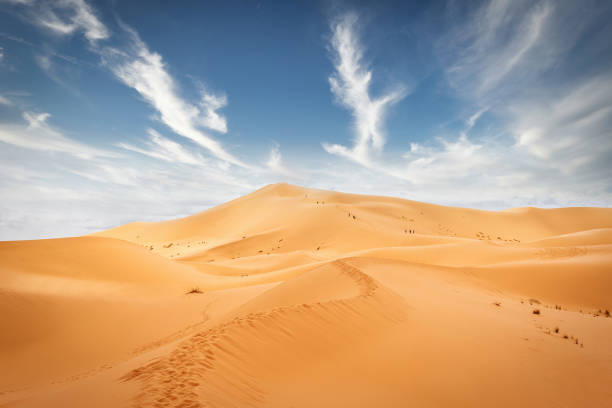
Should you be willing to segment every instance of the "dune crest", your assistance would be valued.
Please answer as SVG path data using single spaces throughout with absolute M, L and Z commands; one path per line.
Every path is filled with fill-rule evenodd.
M 612 399 L 612 317 L 612 208 L 511 209 L 497 212 L 443 206 L 393 198 L 347 194 L 283 184 L 269 185 L 248 195 L 186 218 L 154 223 L 132 223 L 84 237 L 0 243 L 0 314 L 3 318 L 0 340 L 0 406 L 183 407 L 446 406 L 606 406 Z

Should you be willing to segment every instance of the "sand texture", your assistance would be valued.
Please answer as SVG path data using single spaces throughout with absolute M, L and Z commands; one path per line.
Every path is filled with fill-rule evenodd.
M 512 209 L 498 212 L 449 207 L 386 197 L 362 196 L 276 184 L 187 218 L 155 223 L 132 223 L 84 237 L 0 243 L 0 407 L 582 407 L 612 407 L 612 248 L 612 208 Z

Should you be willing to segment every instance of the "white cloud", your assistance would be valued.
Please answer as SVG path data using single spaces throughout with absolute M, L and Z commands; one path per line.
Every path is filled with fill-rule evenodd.
M 354 120 L 355 134 L 353 147 L 349 148 L 337 144 L 331 145 L 327 144 L 323 145 L 327 152 L 343 156 L 367 166 L 372 165 L 371 150 L 381 151 L 385 143 L 385 137 L 383 129 L 385 115 L 389 107 L 396 103 L 404 97 L 405 91 L 403 87 L 398 87 L 393 91 L 372 99 L 370 95 L 370 84 L 373 73 L 365 67 L 363 61 L 363 50 L 356 36 L 355 29 L 358 19 L 355 13 L 347 13 L 333 23 L 331 46 L 335 55 L 335 73 L 329 77 L 331 89 L 339 103 L 351 110 Z
M 37 64 L 41 69 L 47 73 L 51 73 L 52 63 L 50 57 L 47 55 L 38 55 L 34 57 Z
M 158 111 L 160 120 L 177 134 L 190 139 L 209 150 L 216 158 L 241 167 L 251 167 L 225 150 L 223 146 L 204 129 L 223 133 L 227 133 L 227 119 L 218 111 L 228 104 L 226 95 L 218 95 L 208 92 L 203 86 L 200 104 L 192 104 L 180 97 L 177 84 L 167 70 L 161 55 L 151 51 L 134 30 L 120 23 L 129 37 L 131 43 L 124 49 L 97 46 L 97 41 L 109 38 L 110 33 L 106 26 L 97 18 L 94 10 L 83 0 L 60 0 L 54 3 L 32 2 L 31 10 L 35 22 L 61 35 L 66 35 L 81 31 L 93 46 L 92 50 L 100 54 L 103 61 L 118 79 L 128 86 L 134 89 L 150 104 Z M 54 80 L 65 85 L 53 71 L 53 64 L 49 55 L 37 55 L 36 60 L 41 69 Z M 68 58 L 60 54 L 51 53 L 60 58 Z M 75 63 L 74 58 L 68 61 Z
M 275 181 L 274 171 L 246 165 L 226 151 L 220 143 L 210 136 L 209 131 L 227 133 L 227 120 L 220 110 L 228 104 L 226 95 L 213 93 L 201 86 L 201 99 L 193 104 L 179 97 L 178 85 L 169 73 L 161 56 L 149 50 L 134 31 L 127 29 L 130 44 L 122 49 L 101 45 L 97 42 L 110 36 L 106 27 L 87 20 L 96 15 L 83 1 L 60 1 L 56 3 L 39 3 L 29 9 L 34 22 L 60 35 L 82 32 L 91 44 L 90 50 L 100 55 L 104 63 L 119 80 L 137 91 L 143 99 L 156 109 L 160 121 L 177 134 L 196 143 L 196 147 L 188 147 L 149 129 L 149 138 L 141 143 L 124 141 L 115 145 L 125 149 L 123 154 L 98 148 L 70 137 L 65 132 L 49 125 L 49 113 L 23 112 L 26 123 L 0 123 L 0 142 L 4 143 L 0 153 L 0 170 L 4 175 L 0 180 L 0 239 L 26 239 L 83 234 L 136 220 L 153 221 L 189 215 L 244 194 L 264 184 Z M 75 64 L 80 62 L 49 50 L 37 55 L 37 64 L 50 76 L 55 73 L 54 56 Z M 203 159 L 200 145 L 212 153 L 213 160 Z M 28 45 L 35 46 L 21 39 L 1 34 L 6 38 Z M 275 170 L 285 169 L 282 165 Z
M 161 55 L 150 51 L 146 45 L 133 30 L 126 28 L 131 38 L 131 49 L 123 51 L 108 47 L 102 50 L 104 62 L 122 82 L 135 90 L 160 113 L 160 120 L 177 134 L 181 136 L 192 140 L 205 148 L 218 159 L 243 167 L 249 166 L 225 150 L 221 144 L 201 128 L 206 128 L 221 132 L 227 132 L 226 119 L 216 111 L 226 105 L 226 98 L 203 92 L 202 101 L 199 107 L 187 102 L 178 95 L 177 86 L 173 78 L 167 71 Z
M 489 93 L 501 94 L 506 88 L 504 81 L 514 84 L 517 79 L 524 81 L 536 75 L 543 69 L 553 63 L 552 59 L 539 51 L 539 44 L 546 39 L 545 30 L 550 23 L 553 7 L 549 2 L 527 2 L 523 0 L 510 1 L 506 0 L 492 0 L 482 4 L 477 10 L 469 15 L 466 21 L 453 28 L 441 38 L 443 53 L 449 59 L 446 73 L 450 83 L 464 96 L 470 95 L 488 103 Z
M 471 142 L 465 134 L 461 134 L 455 141 L 449 141 L 445 139 L 439 139 L 439 146 L 428 147 L 417 144 L 412 144 L 410 152 L 406 152 L 403 156 L 409 164 L 403 169 L 402 176 L 408 178 L 414 185 L 431 185 L 435 183 L 449 184 L 474 176 L 474 172 L 483 170 L 494 164 L 486 153 L 482 153 L 483 145 Z
M 15 35 L 10 35 L 6 33 L 0 33 L 0 37 L 16 42 L 22 44 L 30 46 L 32 46 L 34 45 L 30 42 L 20 37 L 14 36 Z
M 467 183 L 473 178 L 478 179 L 481 186 L 481 197 L 498 194 L 498 200 L 524 205 L 542 204 L 547 205 L 590 204 L 609 205 L 612 186 L 609 176 L 612 156 L 612 78 L 609 74 L 610 62 L 600 58 L 611 50 L 606 30 L 598 31 L 598 17 L 611 9 L 600 4 L 598 14 L 585 14 L 581 10 L 594 6 L 596 2 L 581 4 L 570 2 L 489 0 L 465 14 L 452 13 L 451 27 L 439 37 L 438 48 L 441 59 L 446 63 L 446 78 L 464 106 L 476 112 L 465 121 L 467 127 L 456 136 L 444 137 L 437 144 L 415 145 L 405 157 L 411 163 L 400 173 L 414 176 L 410 180 L 426 180 L 434 192 L 436 183 L 444 184 L 444 180 L 434 176 L 441 173 L 447 179 L 448 191 L 453 191 L 455 179 Z M 483 113 L 494 123 L 493 128 L 478 129 L 477 143 L 467 136 Z
M 105 25 L 99 20 L 94 11 L 84 0 L 60 0 L 53 2 L 37 2 L 36 8 L 33 12 L 35 22 L 41 26 L 59 35 L 69 35 L 79 31 L 84 33 L 84 35 L 91 44 L 95 44 L 97 41 L 109 38 L 110 34 Z
M 227 119 L 218 111 L 227 105 L 227 95 L 217 95 L 209 92 L 202 86 L 200 103 L 196 105 L 190 103 L 179 96 L 177 84 L 167 70 L 161 55 L 151 51 L 134 30 L 121 24 L 130 39 L 130 45 L 124 49 L 96 46 L 91 49 L 100 54 L 104 63 L 121 82 L 137 91 L 159 114 L 159 120 L 180 136 L 190 139 L 205 148 L 218 159 L 245 168 L 251 167 L 225 150 L 221 143 L 211 136 L 205 129 L 223 133 L 227 132 Z M 83 0 L 61 0 L 55 3 L 39 3 L 35 9 L 37 23 L 57 33 L 66 35 L 81 30 L 93 46 L 99 40 L 110 38 L 110 32 L 97 18 L 93 9 Z M 71 89 L 68 85 L 57 76 L 53 69 L 53 64 L 49 55 L 37 55 L 36 60 L 41 69 L 55 81 Z M 51 54 L 60 58 L 68 58 L 60 54 L 55 53 Z M 136 147 L 129 145 L 135 152 Z M 74 58 L 68 61 L 75 63 Z
M 574 172 L 576 177 L 587 174 L 594 179 L 586 183 L 594 184 L 609 178 L 612 150 L 612 78 L 609 74 L 610 62 L 601 58 L 605 50 L 610 51 L 609 35 L 597 29 L 599 15 L 610 15 L 610 7 L 588 1 L 584 4 L 570 2 L 490 0 L 484 3 L 442 37 L 441 51 L 448 64 L 447 76 L 451 84 L 466 102 L 489 107 L 491 112 L 506 130 L 506 134 L 512 138 L 505 146 L 515 142 L 516 151 L 540 161 L 539 168 L 530 169 L 538 173 L 552 168 L 566 176 Z M 581 12 L 590 8 L 599 12 L 591 14 Z M 599 73 L 593 67 L 599 67 Z
M 0 239 L 31 239 L 85 234 L 133 221 L 156 221 L 190 215 L 247 193 L 265 184 L 276 181 L 275 172 L 236 167 L 229 171 L 227 162 L 216 160 L 212 162 L 206 161 L 195 151 L 164 137 L 154 130 L 149 130 L 149 138 L 142 147 L 124 144 L 125 152 L 120 154 L 98 148 L 66 136 L 66 132 L 49 125 L 49 113 L 23 112 L 25 123 L 0 124 L 0 171 L 3 175 L 0 184 Z
M 201 113 L 198 119 L 198 123 L 202 126 L 223 133 L 227 133 L 227 125 L 226 118 L 218 113 L 217 111 L 227 105 L 227 99 L 226 95 L 216 95 L 206 92 L 206 90 L 202 90 L 202 99 L 200 105 L 201 109 Z
M 33 3 L 36 0 L 0 0 L 0 2 L 3 2 L 13 4 L 29 5 Z
M 171 156 L 173 160 L 160 160 L 154 155 L 131 155 L 130 151 L 112 157 L 92 146 L 67 138 L 60 129 L 51 129 L 47 123 L 49 114 L 27 114 L 29 125 L 0 125 L 0 141 L 7 143 L 0 150 L 0 197 L 0 239 L 27 239 L 85 234 L 133 221 L 156 221 L 190 215 L 244 194 L 264 184 L 274 181 L 270 173 L 253 172 L 249 169 L 234 168 L 231 173 L 219 166 L 191 164 L 199 156 L 162 137 L 151 137 L 151 149 L 141 149 L 147 153 L 155 150 Z
M 526 101 L 522 104 L 514 104 L 510 107 L 512 114 L 516 121 L 514 132 L 518 146 L 524 147 L 528 152 L 541 159 L 547 160 L 550 165 L 555 166 L 565 173 L 572 172 L 585 165 L 593 165 L 612 157 L 612 76 L 592 77 L 567 90 L 557 99 L 543 101 L 536 98 L 532 101 Z
M 12 101 L 4 96 L 2 95 L 0 95 L 0 105 L 10 106 L 12 105 Z
M 478 120 L 488 109 L 489 108 L 482 108 L 480 109 L 470 116 L 466 122 L 468 127 L 466 131 L 466 132 L 472 129 Z
M 282 156 L 280 150 L 280 148 L 277 143 L 270 151 L 268 161 L 265 163 L 270 171 L 279 175 L 297 179 L 300 178 L 296 173 L 286 167 L 283 162 Z
M 199 155 L 191 153 L 180 144 L 162 136 L 156 131 L 152 129 L 148 129 L 150 140 L 146 144 L 147 148 L 145 149 L 134 146 L 128 143 L 122 142 L 118 143 L 118 146 L 124 149 L 132 151 L 151 157 L 170 162 L 174 162 L 201 166 L 207 164 L 206 160 Z
M 43 113 L 24 112 L 22 116 L 27 123 L 27 127 L 22 124 L 0 124 L 0 141 L 9 144 L 23 148 L 43 151 L 48 152 L 59 152 L 68 154 L 83 159 L 90 159 L 100 157 L 116 157 L 117 154 L 109 151 L 92 147 L 67 137 L 46 123 L 51 114 Z

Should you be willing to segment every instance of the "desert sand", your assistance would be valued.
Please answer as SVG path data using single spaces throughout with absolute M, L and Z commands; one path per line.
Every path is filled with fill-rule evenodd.
M 155 223 L 132 223 L 84 237 L 0 243 L 0 407 L 543 407 L 612 407 L 612 319 L 606 315 L 612 310 L 612 208 L 512 209 L 498 212 L 441 206 L 387 197 L 362 196 L 276 184 L 187 218 Z

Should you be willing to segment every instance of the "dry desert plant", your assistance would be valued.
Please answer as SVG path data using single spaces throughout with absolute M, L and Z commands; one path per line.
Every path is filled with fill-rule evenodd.
M 199 287 L 195 287 L 193 288 L 186 293 L 188 294 L 200 294 L 204 293 Z

